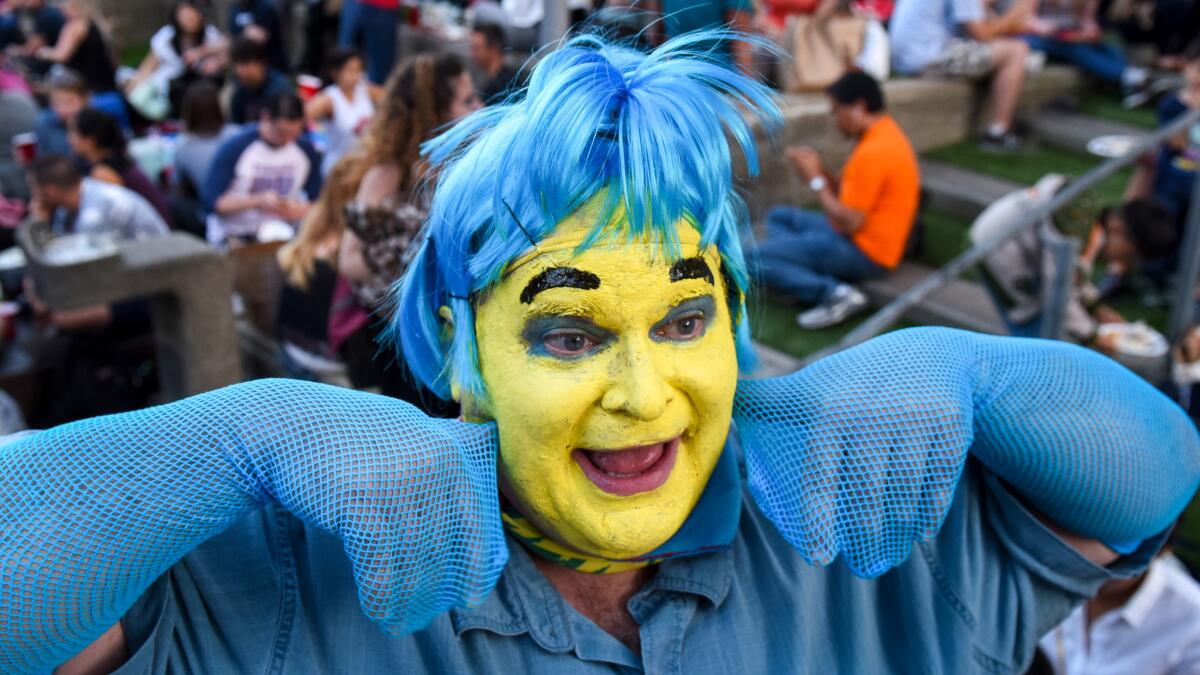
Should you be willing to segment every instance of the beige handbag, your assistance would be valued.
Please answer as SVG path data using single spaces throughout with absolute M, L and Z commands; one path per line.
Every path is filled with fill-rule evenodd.
M 787 88 L 792 92 L 822 91 L 848 70 L 863 48 L 867 19 L 847 13 L 832 13 L 827 15 L 801 16 L 795 17 L 792 47 L 794 77 Z

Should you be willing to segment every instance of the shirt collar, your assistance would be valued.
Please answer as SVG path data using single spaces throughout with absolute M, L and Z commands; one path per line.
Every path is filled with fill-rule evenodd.
M 1137 628 L 1153 610 L 1160 597 L 1166 589 L 1166 571 L 1163 567 L 1165 563 L 1160 559 L 1155 559 L 1150 565 L 1146 578 L 1133 595 L 1119 611 L 1119 617 L 1132 627 Z
M 455 608 L 450 613 L 452 627 L 457 637 L 470 630 L 483 630 L 506 636 L 514 636 L 527 633 L 545 650 L 562 654 L 575 649 L 576 642 L 565 601 L 537 569 L 520 543 L 509 537 L 508 542 L 510 554 L 508 562 L 497 586 L 479 607 L 472 609 Z M 631 599 L 631 611 L 638 618 L 638 605 L 648 603 L 652 597 L 660 592 L 690 595 L 705 599 L 715 607 L 720 607 L 728 596 L 733 580 L 733 551 L 729 548 L 709 554 L 667 560 L 659 564 L 655 576 Z
M 859 143 L 874 135 L 887 126 L 892 122 L 890 116 L 885 113 L 881 113 L 871 125 L 864 130 L 859 140 Z
M 574 647 L 574 639 L 566 611 L 565 602 L 553 587 L 535 567 L 528 554 L 518 542 L 508 536 L 509 558 L 497 586 L 479 607 L 472 609 L 452 608 L 450 615 L 452 625 L 457 637 L 470 630 L 483 630 L 506 636 L 514 636 L 527 633 L 545 650 L 558 653 L 569 651 Z
M 656 574 L 638 594 L 640 596 L 657 591 L 663 591 L 694 595 L 706 599 L 715 607 L 720 607 L 725 600 L 732 585 L 733 568 L 732 547 L 727 547 L 708 554 L 670 559 L 659 564 Z

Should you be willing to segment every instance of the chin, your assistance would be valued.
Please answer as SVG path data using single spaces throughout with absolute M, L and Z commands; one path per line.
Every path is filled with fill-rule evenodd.
M 617 560 L 636 558 L 650 553 L 664 544 L 682 527 L 699 497 L 699 493 L 688 484 L 668 484 L 654 492 L 626 498 L 615 499 L 607 495 L 596 501 L 585 497 L 576 501 L 577 506 L 586 501 L 587 505 L 572 512 L 574 522 L 568 524 L 571 532 L 560 532 L 560 538 L 573 547 L 591 554 Z M 587 493 L 597 490 L 589 485 Z
M 660 512 L 649 518 L 643 513 L 622 514 L 609 512 L 602 517 L 607 526 L 597 531 L 593 528 L 580 533 L 585 538 L 573 546 L 593 555 L 615 560 L 631 559 L 647 555 L 661 546 L 677 532 L 686 519 L 687 513 L 673 514 Z M 647 527 L 647 521 L 653 522 L 651 526 Z

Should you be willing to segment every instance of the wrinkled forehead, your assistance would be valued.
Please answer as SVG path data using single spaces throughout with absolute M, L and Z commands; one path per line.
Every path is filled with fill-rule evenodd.
M 506 266 L 502 280 L 507 281 L 533 277 L 548 270 L 579 262 L 600 267 L 592 273 L 619 268 L 665 269 L 669 278 L 697 271 L 704 266 L 710 275 L 716 275 L 720 267 L 720 255 L 715 245 L 702 246 L 700 234 L 689 220 L 682 219 L 671 229 L 674 239 L 668 240 L 666 232 L 656 231 L 638 236 L 632 235 L 619 224 L 605 226 L 597 232 L 594 222 L 584 217 L 573 217 L 562 221 L 552 234 L 527 250 Z

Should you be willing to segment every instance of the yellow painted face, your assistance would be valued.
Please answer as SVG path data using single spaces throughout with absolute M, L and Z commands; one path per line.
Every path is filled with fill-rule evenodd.
M 514 262 L 503 280 L 484 297 L 475 315 L 482 374 L 490 400 L 478 403 L 480 414 L 498 421 L 501 486 L 509 500 L 545 534 L 582 553 L 617 559 L 644 556 L 668 540 L 682 525 L 697 502 L 722 451 L 729 428 L 737 375 L 735 346 L 726 291 L 715 248 L 701 249 L 699 232 L 684 221 L 678 225 L 682 259 L 669 261 L 660 245 L 630 242 L 622 236 L 599 242 L 577 256 L 574 251 L 592 228 L 594 214 L 586 212 L 568 218 L 531 254 Z

